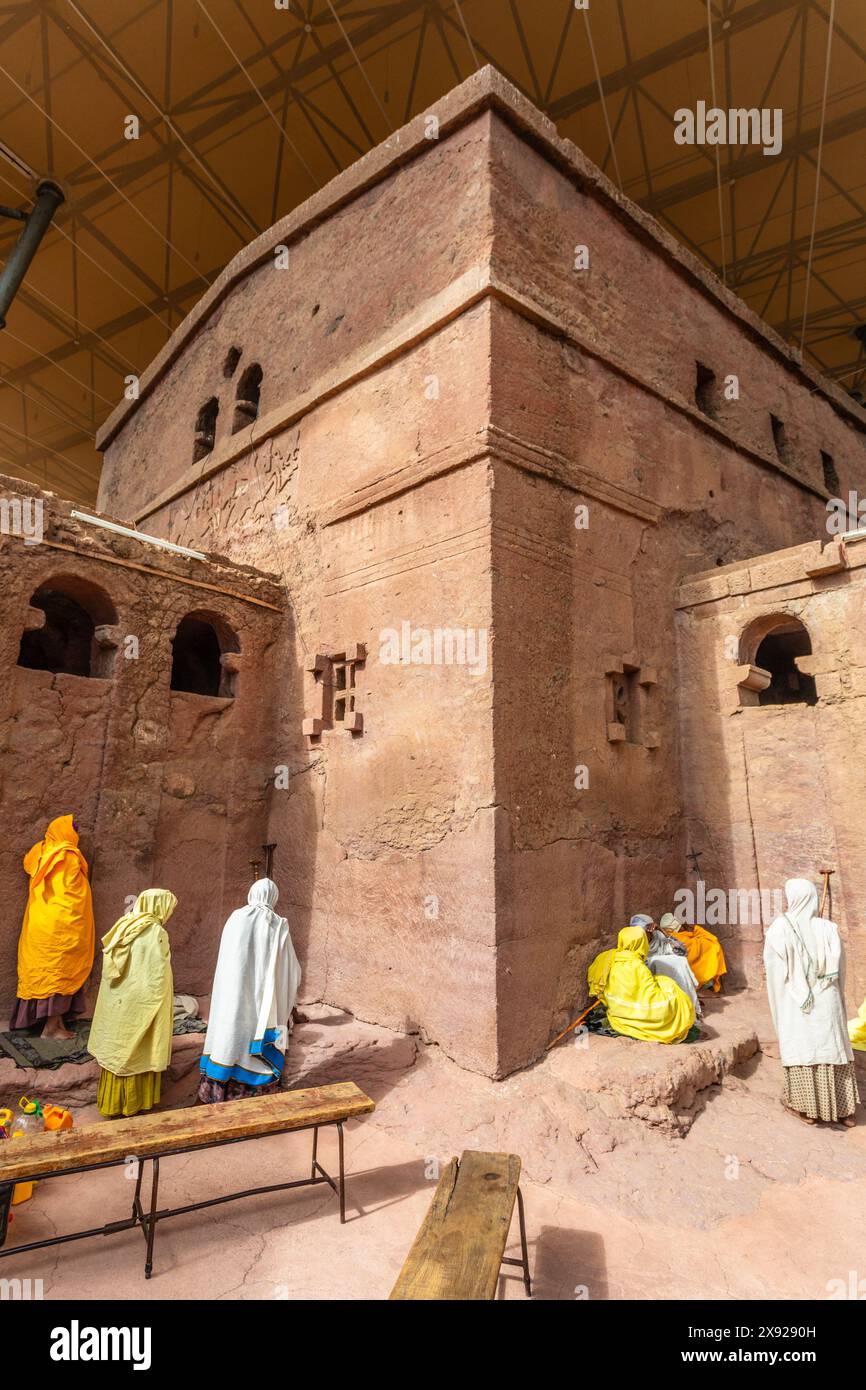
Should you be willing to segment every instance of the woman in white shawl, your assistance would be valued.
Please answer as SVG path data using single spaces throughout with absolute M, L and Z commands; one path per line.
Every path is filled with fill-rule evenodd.
M 840 1121 L 847 1126 L 854 1126 L 858 1091 L 844 1005 L 844 950 L 836 924 L 818 916 L 818 893 L 813 883 L 799 877 L 785 883 L 787 911 L 773 921 L 765 936 L 764 961 L 769 1000 L 785 1075 L 784 1107 L 811 1125 L 818 1120 Z
M 688 962 L 686 948 L 654 923 L 654 919 L 646 914 L 639 913 L 631 917 L 629 926 L 639 926 L 647 933 L 649 944 L 646 965 L 654 975 L 666 975 L 677 983 L 693 1004 L 696 1019 L 701 1019 L 702 1009 L 698 996 L 697 981 Z
M 200 1067 L 202 1073 L 197 1098 L 202 1104 L 265 1094 L 279 1089 L 288 1041 L 289 1023 L 302 973 L 292 945 L 288 923 L 274 911 L 279 889 L 270 879 L 260 879 L 250 887 L 247 906 L 231 913 L 223 930 L 213 986 L 208 1026 Z

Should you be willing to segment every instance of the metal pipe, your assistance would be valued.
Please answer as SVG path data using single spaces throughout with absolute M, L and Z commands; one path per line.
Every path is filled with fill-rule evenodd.
M 65 200 L 65 195 L 57 183 L 47 180 L 39 184 L 34 205 L 26 220 L 24 227 L 0 274 L 0 330 L 6 325 L 6 314 L 37 251 L 57 209 Z

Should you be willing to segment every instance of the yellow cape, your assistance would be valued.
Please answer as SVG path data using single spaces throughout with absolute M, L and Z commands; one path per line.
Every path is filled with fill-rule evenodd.
M 18 998 L 28 1000 L 48 999 L 53 995 L 74 995 L 86 982 L 92 969 L 95 946 L 95 931 L 87 862 L 78 848 L 79 836 L 74 828 L 72 814 L 51 820 L 43 840 L 34 845 L 23 859 L 23 866 L 31 881 L 18 947 Z
M 687 1035 L 695 1021 L 694 1005 L 674 980 L 664 975 L 654 976 L 645 963 L 649 942 L 642 927 L 629 927 L 620 931 L 616 950 L 602 952 L 590 965 L 588 973 L 589 990 L 606 1006 L 609 1026 L 615 1031 L 636 1039 L 669 1044 L 681 1042 Z
M 697 980 L 698 988 L 712 980 L 715 993 L 719 991 L 721 976 L 726 973 L 726 963 L 722 947 L 716 936 L 698 924 L 689 930 L 683 929 L 673 932 L 673 936 L 686 946 L 688 962 Z
M 152 889 L 139 894 L 131 913 L 121 917 L 103 939 L 103 972 L 87 1049 L 103 1068 L 117 1076 L 132 1076 L 151 1071 L 162 1072 L 170 1063 L 173 1016 L 173 984 L 168 936 L 164 928 L 178 901 L 168 890 Z

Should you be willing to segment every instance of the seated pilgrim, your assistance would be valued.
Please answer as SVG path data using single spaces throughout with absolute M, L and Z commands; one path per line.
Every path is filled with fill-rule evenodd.
M 721 986 L 721 978 L 726 972 L 726 962 L 721 944 L 716 936 L 704 927 L 696 924 L 692 926 L 681 924 L 672 912 L 662 915 L 659 926 L 662 930 L 672 934 L 686 949 L 688 962 L 696 980 L 698 989 L 712 982 L 714 992 L 718 993 Z
M 288 1042 L 289 1024 L 302 973 L 291 940 L 288 922 L 274 910 L 278 897 L 277 885 L 268 878 L 256 881 L 249 890 L 247 905 L 231 914 L 223 929 L 213 986 L 208 1026 L 200 1065 L 201 1077 L 196 1098 L 203 1104 L 263 1095 L 279 1090 Z
M 665 974 L 655 975 L 645 963 L 649 947 L 648 935 L 642 926 L 630 926 L 620 931 L 616 949 L 603 952 L 595 958 L 588 970 L 588 990 L 606 1008 L 608 1024 L 612 1030 L 635 1039 L 670 1044 L 684 1041 L 694 1024 L 695 1010 L 691 1000 L 675 981 Z
M 654 975 L 668 976 L 676 982 L 692 1003 L 697 1018 L 701 1017 L 702 1010 L 697 991 L 697 982 L 688 961 L 685 947 L 656 925 L 653 918 L 647 914 L 639 913 L 630 918 L 630 926 L 643 928 L 648 938 L 647 965 Z
M 173 892 L 155 887 L 139 894 L 130 913 L 121 917 L 103 939 L 103 971 L 87 1049 L 101 1066 L 97 1097 L 98 1111 L 106 1117 L 129 1116 L 148 1111 L 160 1101 L 162 1074 L 171 1061 L 173 1021 L 173 981 L 169 940 L 165 927 L 178 902 Z
M 17 1001 L 9 1024 L 12 1029 L 29 1027 L 43 1020 L 42 1036 L 47 1038 L 70 1039 L 75 1035 L 65 1027 L 65 1016 L 84 1013 L 86 1005 L 84 988 L 92 969 L 95 946 L 95 930 L 87 862 L 78 847 L 79 839 L 73 816 L 68 814 L 50 821 L 43 840 L 34 845 L 24 857 L 23 866 L 31 881 L 19 940 Z
M 857 1017 L 853 1019 L 847 1021 L 849 1039 L 854 1050 L 866 1051 L 866 999 L 860 1006 Z

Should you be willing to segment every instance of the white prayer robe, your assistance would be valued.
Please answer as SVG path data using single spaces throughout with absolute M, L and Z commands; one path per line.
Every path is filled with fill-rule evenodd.
M 765 935 L 764 958 L 768 996 L 783 1066 L 844 1065 L 853 1060 L 844 1002 L 845 951 L 835 922 L 817 916 L 818 896 L 816 888 L 806 879 L 792 879 L 785 884 L 788 911 L 774 920 Z
M 287 921 L 273 910 L 279 893 L 275 883 L 265 878 L 251 885 L 247 906 L 232 913 L 223 930 L 212 992 L 209 1020 L 200 1067 L 203 1074 L 219 1081 L 237 1080 L 249 1085 L 265 1084 L 281 1076 L 288 1043 L 288 1026 L 302 974 L 293 947 Z
M 696 1018 L 702 1017 L 702 1009 L 698 994 L 697 980 L 688 962 L 685 947 L 669 938 L 664 932 L 657 928 L 649 939 L 649 947 L 646 963 L 654 975 L 666 975 L 677 983 L 693 1004 Z

